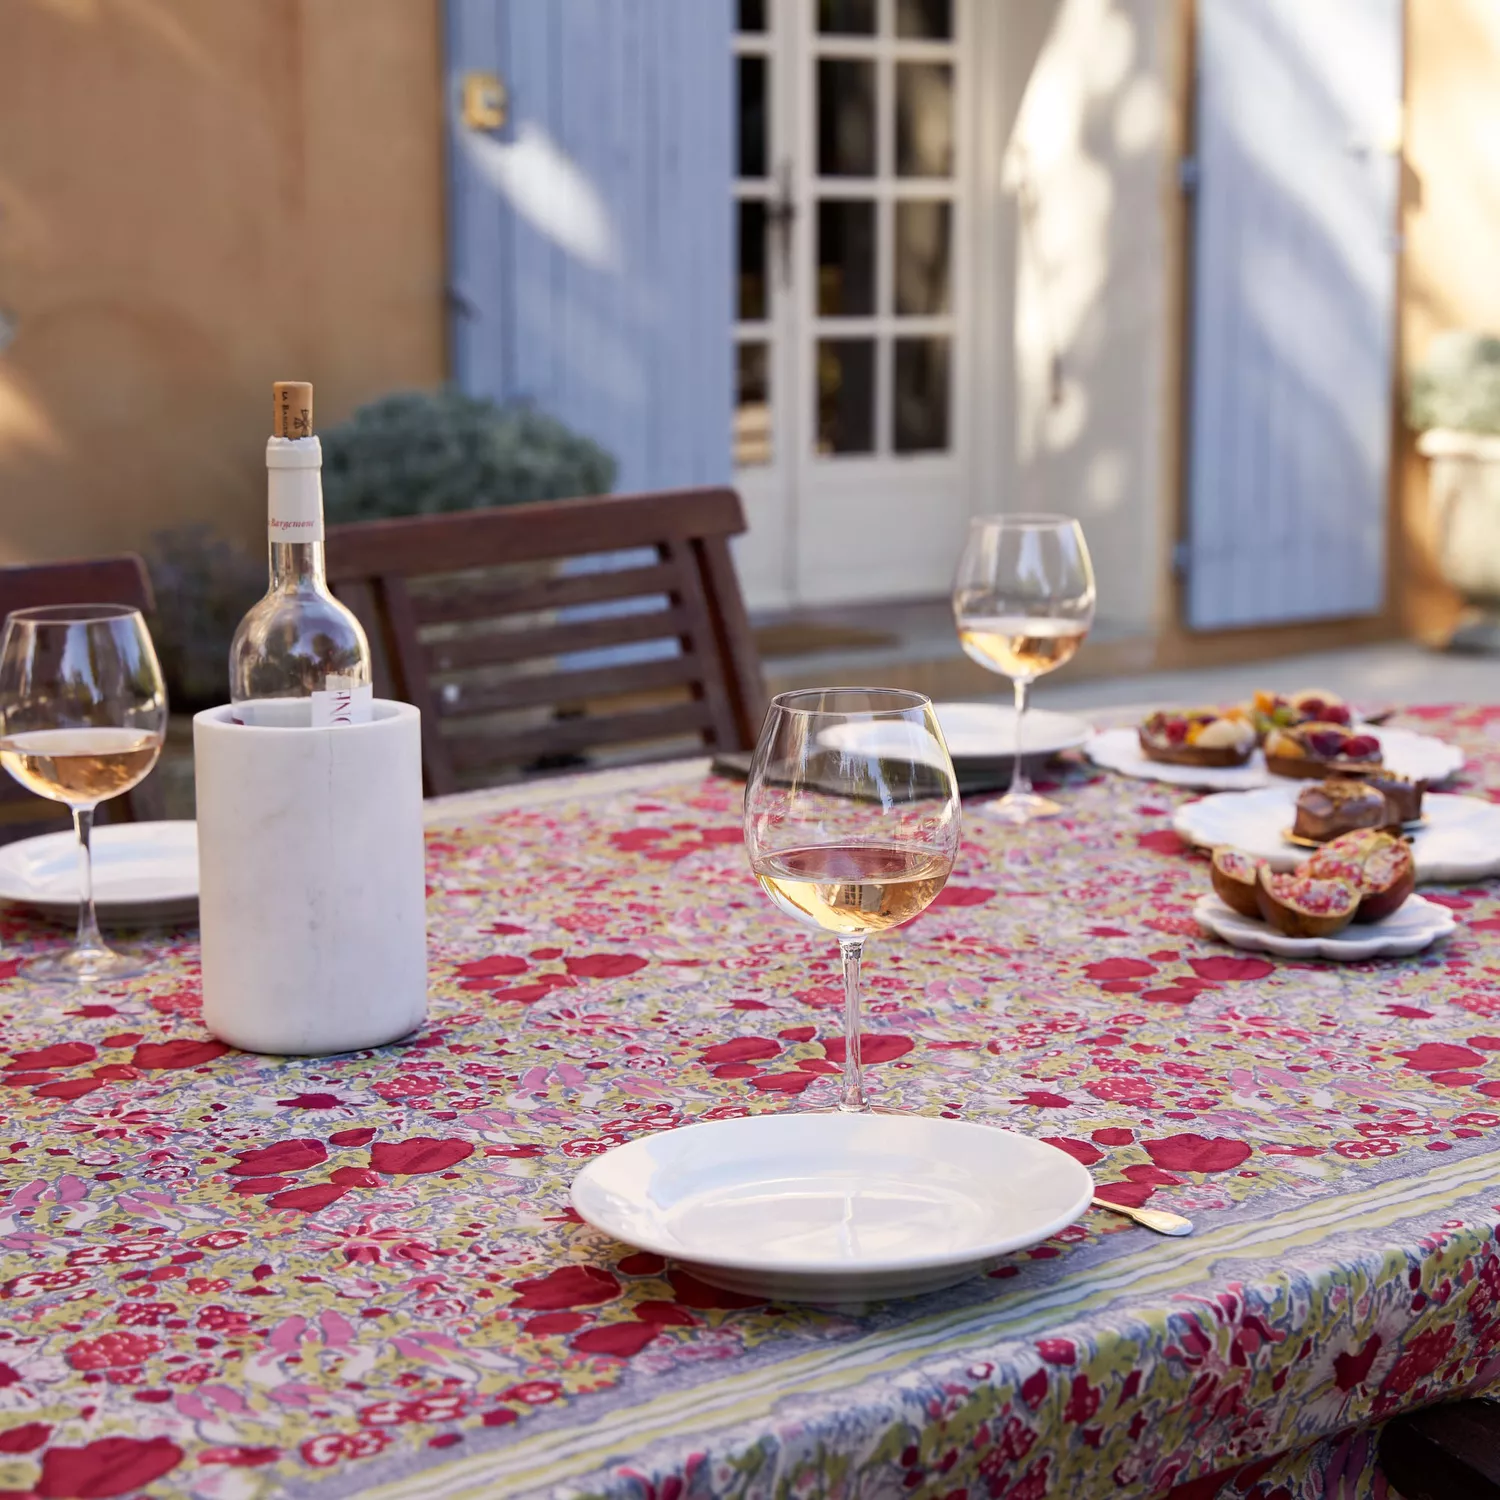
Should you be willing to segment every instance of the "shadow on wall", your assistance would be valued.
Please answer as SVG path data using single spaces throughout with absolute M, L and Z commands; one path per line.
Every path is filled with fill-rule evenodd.
M 1155 629 L 1163 589 L 1161 463 L 1165 387 L 1167 226 L 1164 206 L 1165 158 L 1172 143 L 1170 93 L 1173 8 L 1150 0 L 1065 0 L 1020 9 L 1006 39 L 1019 74 L 1008 96 L 1020 99 L 1006 153 L 1005 186 L 1015 201 L 1017 248 L 1014 320 L 1018 491 L 1007 508 L 1063 511 L 1081 516 L 1100 562 L 1100 620 L 1131 631 Z

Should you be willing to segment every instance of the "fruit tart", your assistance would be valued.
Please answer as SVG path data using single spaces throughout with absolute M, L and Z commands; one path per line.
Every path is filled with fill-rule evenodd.
M 1323 778 L 1334 772 L 1343 775 L 1356 775 L 1381 769 L 1382 751 L 1380 740 L 1375 735 L 1330 722 L 1313 722 L 1297 726 L 1274 729 L 1266 736 L 1263 746 L 1267 768 L 1272 774 L 1295 778 Z
M 1308 723 L 1336 724 L 1347 728 L 1353 725 L 1354 715 L 1348 705 L 1337 695 L 1322 689 L 1306 689 L 1288 696 L 1261 691 L 1256 692 L 1248 708 L 1259 733 L 1264 737 L 1273 730 L 1289 728 Z
M 1248 714 L 1241 710 L 1198 709 L 1194 710 L 1166 710 L 1155 712 L 1138 727 L 1138 736 L 1142 753 L 1149 759 L 1164 763 L 1219 768 L 1240 766 L 1248 761 L 1256 746 L 1257 734 Z

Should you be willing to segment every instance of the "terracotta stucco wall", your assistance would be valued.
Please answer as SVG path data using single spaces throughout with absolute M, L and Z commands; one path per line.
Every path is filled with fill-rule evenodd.
M 1401 334 L 1406 369 L 1421 361 L 1433 336 L 1451 328 L 1476 328 L 1500 334 L 1500 49 L 1500 5 L 1494 0 L 1408 0 L 1404 279 Z M 1453 625 L 1459 601 L 1441 581 L 1431 561 L 1425 469 L 1405 437 L 1399 455 L 1402 480 L 1398 521 L 1398 596 L 1406 626 L 1426 638 L 1441 639 Z
M 320 426 L 391 387 L 437 384 L 445 375 L 438 0 L 9 0 L 0 55 L 0 303 L 12 334 L 0 360 L 0 562 L 142 546 L 155 528 L 203 519 L 250 540 L 263 534 L 263 447 L 273 378 L 315 380 Z

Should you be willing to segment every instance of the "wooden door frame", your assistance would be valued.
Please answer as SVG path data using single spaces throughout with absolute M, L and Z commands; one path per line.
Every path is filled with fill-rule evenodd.
M 1163 377 L 1161 533 L 1158 540 L 1161 587 L 1152 667 L 1163 670 L 1234 664 L 1272 657 L 1364 645 L 1400 638 L 1403 619 L 1402 571 L 1398 564 L 1403 425 L 1401 418 L 1402 367 L 1401 312 L 1405 276 L 1404 251 L 1397 250 L 1391 316 L 1393 322 L 1389 379 L 1390 438 L 1386 493 L 1386 572 L 1384 602 L 1378 615 L 1197 632 L 1187 627 L 1187 580 L 1177 567 L 1178 549 L 1188 535 L 1189 513 L 1187 443 L 1189 439 L 1193 271 L 1193 201 L 1180 182 L 1179 165 L 1195 155 L 1197 0 L 1173 0 L 1172 30 L 1175 48 L 1170 118 L 1161 190 L 1168 251 L 1164 267 L 1168 320 Z M 1402 104 L 1408 89 L 1408 0 L 1402 4 Z M 1398 190 L 1394 233 L 1400 234 L 1404 213 L 1403 196 Z

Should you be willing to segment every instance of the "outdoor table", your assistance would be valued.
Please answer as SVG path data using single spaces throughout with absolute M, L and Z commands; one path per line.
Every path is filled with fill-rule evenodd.
M 621 1141 L 686 1120 L 813 1103 L 840 1059 L 835 944 L 780 917 L 753 884 L 740 844 L 740 788 L 697 761 L 542 782 L 430 805 L 431 1021 L 408 1043 L 349 1056 L 290 1060 L 228 1051 L 201 1026 L 194 936 L 171 939 L 150 977 L 90 994 L 43 990 L 14 975 L 16 959 L 58 934 L 18 915 L 6 918 L 0 1293 L 0 1491 L 49 1497 L 596 1494 L 652 1500 L 728 1495 L 1143 1496 L 1248 1464 L 1226 1493 L 1298 1497 L 1376 1489 L 1372 1420 L 1500 1379 L 1500 886 L 1428 891 L 1462 918 L 1448 945 L 1414 958 L 1343 966 L 1266 960 L 1206 940 L 1188 915 L 1209 874 L 1169 827 L 1183 792 L 1075 767 L 1058 776 L 1066 817 L 1019 831 L 969 812 L 960 864 L 936 908 L 869 950 L 866 1054 L 880 1099 L 1044 1136 L 1092 1167 L 1104 1193 L 1190 1214 L 1196 1235 L 1163 1240 L 1103 1210 L 950 1292 L 852 1313 L 754 1304 L 599 1235 L 569 1210 L 568 1181 L 586 1160 Z M 1470 787 L 1500 786 L 1499 710 L 1424 711 L 1420 727 L 1464 743 Z

